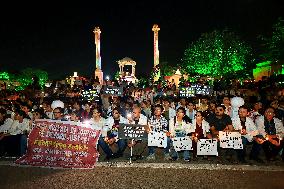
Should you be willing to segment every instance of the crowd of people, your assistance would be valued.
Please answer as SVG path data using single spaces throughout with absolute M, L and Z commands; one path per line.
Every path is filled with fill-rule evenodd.
M 235 154 L 239 162 L 246 163 L 248 159 L 262 163 L 280 159 L 284 161 L 283 143 L 284 131 L 283 123 L 284 117 L 284 106 L 283 89 L 279 88 L 273 92 L 269 90 L 261 88 L 250 90 L 229 89 L 221 91 L 215 91 L 209 95 L 199 95 L 192 97 L 180 97 L 178 88 L 172 82 L 165 86 L 154 86 L 146 88 L 139 88 L 132 85 L 123 85 L 123 96 L 117 96 L 105 94 L 101 85 L 97 84 L 80 87 L 58 87 L 41 91 L 18 92 L 12 91 L 1 91 L 0 120 L 0 156 L 21 156 L 26 153 L 28 136 L 36 119 L 48 119 L 81 122 L 88 121 L 101 128 L 101 135 L 98 142 L 98 147 L 101 148 L 107 160 L 123 157 L 125 149 L 141 141 L 135 140 L 130 143 L 129 140 L 118 138 L 118 130 L 121 124 L 136 124 L 148 126 L 146 132 L 160 131 L 166 133 L 168 143 L 164 149 L 164 159 L 168 161 L 174 161 L 182 157 L 187 162 L 197 158 L 197 143 L 199 139 L 219 139 L 219 131 L 240 132 L 242 140 L 243 149 L 234 150 L 230 149 L 222 149 L 218 146 L 219 158 L 233 159 Z M 176 137 L 183 137 L 188 135 L 192 140 L 193 150 L 185 150 L 181 153 L 176 152 L 172 145 L 172 139 Z M 80 97 L 81 90 L 86 88 L 98 91 L 98 98 L 90 99 Z M 156 147 L 148 146 L 148 155 L 145 160 L 156 161 Z M 236 113 L 231 103 L 234 96 L 240 96 L 244 102 L 237 109 Z M 58 101 L 62 102 L 62 106 L 54 107 L 53 102 Z M 113 152 L 112 144 L 117 144 L 117 150 Z M 263 149 L 265 159 L 261 158 L 260 154 Z M 201 158 L 210 159 L 209 155 Z M 108 83 L 109 86 L 115 83 Z M 249 145 L 251 150 L 247 150 Z

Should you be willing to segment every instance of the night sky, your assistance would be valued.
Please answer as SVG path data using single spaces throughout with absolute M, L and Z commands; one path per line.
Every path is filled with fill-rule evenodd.
M 39 1 L 31 3 L 27 1 L 20 3 L 13 2 L 1 6 L 0 43 L 0 70 L 15 72 L 28 67 L 43 69 L 47 71 L 51 79 L 58 78 L 62 79 L 76 71 L 81 75 L 90 77 L 95 68 L 95 47 L 93 31 L 95 26 L 99 26 L 101 30 L 101 44 L 102 66 L 104 75 L 113 75 L 118 69 L 117 61 L 128 56 L 137 62 L 136 71 L 138 75 L 149 74 L 153 65 L 153 36 L 152 27 L 154 23 L 160 26 L 159 39 L 160 62 L 165 61 L 173 65 L 179 63 L 187 46 L 193 41 L 198 39 L 202 33 L 219 29 L 230 28 L 253 46 L 256 44 L 256 37 L 261 34 L 268 35 L 272 32 L 272 26 L 280 15 L 284 18 L 284 7 L 280 0 L 238 0 L 214 1 L 208 0 L 184 1 L 141 1 L 137 0 L 127 1 L 100 1 L 96 0 L 90 1 Z

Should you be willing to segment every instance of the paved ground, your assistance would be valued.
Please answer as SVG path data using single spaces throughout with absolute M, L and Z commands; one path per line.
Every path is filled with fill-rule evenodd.
M 130 164 L 126 162 L 114 163 L 98 163 L 96 168 L 89 170 L 52 169 L 45 168 L 23 167 L 14 166 L 9 162 L 1 162 L 0 167 L 0 188 L 3 189 L 9 188 L 10 189 L 42 188 L 46 189 L 63 188 L 82 188 L 86 189 L 93 188 L 146 188 L 239 188 L 269 188 L 278 189 L 283 188 L 284 184 L 284 167 L 280 166 L 257 166 L 235 165 L 196 164 L 166 163 L 138 163 Z
M 45 189 L 70 188 L 74 189 L 79 188 L 89 189 L 90 188 L 113 188 L 117 189 L 136 188 L 208 188 L 260 188 L 277 189 L 284 188 L 284 163 L 280 160 L 273 162 L 268 162 L 261 164 L 253 161 L 249 161 L 245 164 L 238 164 L 235 162 L 231 162 L 224 159 L 220 162 L 217 157 L 212 157 L 210 161 L 204 160 L 200 157 L 198 160 L 187 163 L 182 160 L 173 162 L 169 161 L 164 161 L 162 150 L 157 150 L 157 160 L 153 162 L 148 162 L 144 159 L 146 158 L 129 163 L 129 150 L 127 149 L 124 157 L 106 162 L 103 155 L 100 158 L 94 169 L 85 170 L 57 169 L 41 168 L 22 166 L 16 166 L 13 162 L 14 159 L 0 159 L 0 189 L 20 189 L 36 189 L 41 188 Z M 146 156 L 146 151 L 141 155 Z

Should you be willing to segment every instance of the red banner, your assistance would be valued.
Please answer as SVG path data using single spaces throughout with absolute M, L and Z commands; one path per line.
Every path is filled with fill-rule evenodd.
M 28 144 L 28 149 L 26 154 L 15 162 L 22 165 L 40 166 L 49 167 L 76 168 L 93 168 L 98 159 L 97 144 L 100 134 L 100 130 L 94 130 L 90 128 L 86 127 L 78 126 L 74 123 L 60 121 L 48 120 L 36 120 L 36 125 L 29 135 Z

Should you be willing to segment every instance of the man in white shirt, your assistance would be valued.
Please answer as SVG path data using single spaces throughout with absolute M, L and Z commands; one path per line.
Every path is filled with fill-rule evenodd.
M 284 144 L 283 146 L 284 129 L 282 121 L 275 117 L 275 109 L 271 107 L 268 107 L 265 111 L 264 116 L 261 116 L 256 119 L 255 123 L 260 135 L 258 135 L 256 141 L 258 142 L 254 144 L 253 149 L 255 149 L 255 153 L 253 158 L 251 159 L 257 159 L 260 149 L 261 145 L 263 149 L 267 160 L 268 161 L 273 161 L 278 154 L 283 148 Z M 282 153 L 282 161 L 283 159 L 284 153 Z
M 127 124 L 128 122 L 129 121 L 125 118 L 121 116 L 120 112 L 121 112 L 119 108 L 114 108 L 112 111 L 112 117 L 109 117 L 106 121 L 106 125 L 108 128 L 108 132 L 107 137 L 102 138 L 101 136 L 98 143 L 99 144 L 106 155 L 106 159 L 108 160 L 114 157 L 117 158 L 122 157 L 123 155 L 123 153 L 127 146 L 127 140 L 123 139 L 118 139 L 118 134 L 119 124 L 123 124 L 121 123 Z M 111 144 L 116 143 L 118 146 L 118 151 L 114 154 L 112 150 L 110 149 L 109 145 L 113 145 Z
M 239 106 L 238 116 L 234 117 L 232 120 L 232 124 L 235 130 L 239 131 L 241 134 L 243 149 L 237 150 L 236 149 L 237 152 L 239 161 L 243 163 L 246 163 L 245 157 L 246 155 L 246 147 L 248 143 L 253 141 L 253 137 L 255 137 L 258 133 L 258 131 L 253 121 L 249 116 L 249 112 L 247 107 L 245 106 L 241 106 L 240 108 Z

